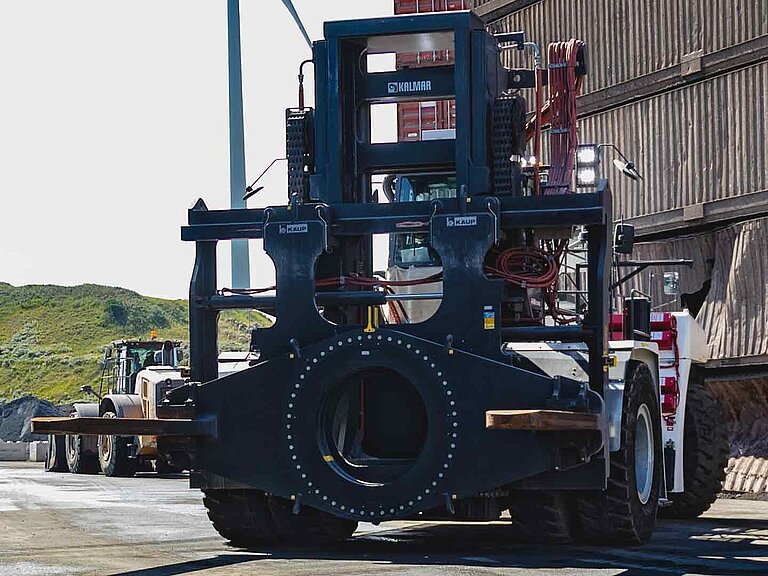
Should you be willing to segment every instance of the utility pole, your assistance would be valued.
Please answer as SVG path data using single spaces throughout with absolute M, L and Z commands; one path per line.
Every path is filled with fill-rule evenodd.
M 246 208 L 243 199 L 246 187 L 245 162 L 242 75 L 239 0 L 227 0 L 228 30 L 228 72 L 229 94 L 229 133 L 230 155 L 230 183 L 231 209 Z M 231 270 L 232 288 L 250 288 L 250 270 L 248 241 L 243 239 L 231 240 Z

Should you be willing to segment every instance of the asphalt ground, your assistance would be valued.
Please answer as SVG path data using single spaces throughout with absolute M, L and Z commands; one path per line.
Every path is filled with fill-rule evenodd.
M 101 575 L 139 576 L 214 575 L 318 575 L 347 576 L 367 574 L 387 575 L 614 575 L 753 574 L 768 575 L 768 502 L 721 498 L 703 517 L 695 521 L 661 521 L 650 543 L 639 547 L 549 546 L 520 543 L 504 522 L 479 524 L 403 522 L 362 526 L 349 542 L 319 550 L 279 549 L 266 554 L 232 548 L 212 529 L 202 505 L 200 491 L 188 489 L 186 478 L 146 475 L 130 479 L 115 479 L 98 476 L 45 473 L 40 464 L 0 462 L 0 576 Z

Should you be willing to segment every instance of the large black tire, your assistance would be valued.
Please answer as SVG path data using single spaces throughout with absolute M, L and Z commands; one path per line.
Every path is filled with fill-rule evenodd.
M 284 498 L 268 496 L 268 506 L 277 532 L 280 537 L 293 545 L 308 545 L 337 542 L 348 539 L 357 528 L 357 521 L 343 519 L 310 507 L 302 506 L 298 514 L 293 514 L 293 502 Z
M 67 435 L 65 438 L 66 458 L 67 464 L 70 472 L 74 474 L 97 474 L 100 470 L 100 466 L 98 456 L 93 454 L 86 453 L 84 447 L 85 443 L 81 435 Z
M 650 369 L 646 364 L 632 361 L 629 366 L 624 391 L 622 411 L 620 449 L 610 454 L 610 473 L 606 490 L 602 492 L 581 494 L 576 499 L 576 518 L 580 537 L 586 541 L 603 544 L 636 545 L 649 540 L 655 527 L 662 473 L 661 427 L 658 395 Z M 651 464 L 642 453 L 654 456 Z M 643 485 L 643 498 L 638 481 L 638 477 Z M 643 434 L 650 430 L 650 438 Z M 636 445 L 641 448 L 636 455 Z
M 48 435 L 48 450 L 45 462 L 45 470 L 49 472 L 67 472 L 68 468 L 65 453 L 65 440 L 64 436 L 58 435 Z
M 131 477 L 135 474 L 136 468 L 136 462 L 130 458 L 130 437 L 104 435 L 100 435 L 98 439 L 98 458 L 101 470 L 106 476 L 113 477 Z M 115 412 L 105 412 L 101 417 L 108 418 L 116 418 Z
M 253 490 L 217 489 L 203 491 L 204 495 L 203 502 L 207 510 L 208 516 L 217 532 L 234 546 L 247 548 L 264 546 L 272 544 L 279 539 L 268 507 L 267 498 L 264 492 Z
M 341 519 L 315 509 L 303 507 L 298 515 L 292 514 L 292 503 L 288 500 L 267 495 L 257 490 L 215 489 L 217 490 L 204 490 L 203 502 L 207 509 L 209 517 L 217 531 L 234 546 L 250 548 L 258 547 L 262 548 L 278 544 L 285 544 L 293 546 L 308 546 L 341 541 L 351 536 L 357 526 L 357 522 Z
M 665 518 L 689 519 L 697 517 L 707 510 L 715 500 L 724 480 L 729 454 L 729 447 L 722 415 L 720 407 L 706 387 L 701 369 L 692 369 L 687 393 L 684 425 L 683 466 L 685 492 L 679 493 L 669 493 L 670 504 L 660 510 L 660 515 Z
M 555 491 L 519 491 L 513 495 L 509 509 L 513 522 L 520 527 L 526 539 L 533 542 L 564 544 L 573 541 L 571 505 L 569 497 L 566 493 Z

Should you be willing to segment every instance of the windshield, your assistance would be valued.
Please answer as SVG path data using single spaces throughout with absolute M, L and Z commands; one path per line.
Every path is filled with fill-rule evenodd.
M 397 178 L 396 189 L 397 193 L 396 202 L 427 202 L 444 198 L 456 198 L 456 179 L 454 175 L 440 174 L 430 174 L 428 175 L 417 175 L 401 176 Z M 407 233 L 395 235 L 393 260 L 395 265 L 404 266 L 441 266 L 441 261 L 439 255 L 429 244 L 429 235 L 425 233 Z
M 443 198 L 451 198 L 456 197 L 456 178 L 452 176 L 447 176 L 443 174 L 436 175 L 416 175 L 398 177 L 397 182 L 397 202 L 411 202 L 430 201 Z

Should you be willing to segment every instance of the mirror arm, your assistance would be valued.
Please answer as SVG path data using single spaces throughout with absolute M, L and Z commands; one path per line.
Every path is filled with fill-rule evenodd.
M 615 150 L 617 153 L 626 163 L 631 164 L 633 163 L 627 159 L 616 145 L 612 143 L 603 143 L 598 145 L 598 149 L 609 147 Z
M 684 266 L 692 268 L 694 264 L 694 260 L 684 259 L 673 259 L 669 260 L 630 261 L 630 260 L 614 262 L 617 268 L 630 267 L 636 267 L 636 268 L 612 284 L 610 288 L 612 290 L 620 286 L 650 266 Z

